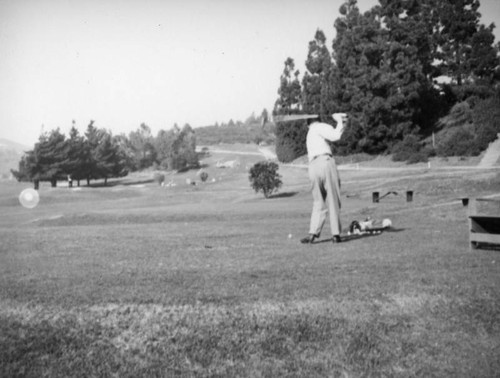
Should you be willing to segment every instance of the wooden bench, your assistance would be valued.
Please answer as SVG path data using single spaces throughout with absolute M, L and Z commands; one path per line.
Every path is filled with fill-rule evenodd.
M 477 198 L 471 200 L 469 204 L 469 240 L 471 249 L 478 248 L 481 244 L 494 245 L 500 245 L 500 212 L 498 209 L 498 205 L 500 205 L 500 199 L 495 199 Z M 479 206 L 482 203 L 488 206 L 488 211 L 479 211 Z M 493 208 L 497 206 L 497 209 L 491 209 L 493 204 Z

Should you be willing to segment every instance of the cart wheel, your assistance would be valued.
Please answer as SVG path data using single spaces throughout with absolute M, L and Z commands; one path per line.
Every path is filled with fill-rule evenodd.
M 474 249 L 478 249 L 479 245 L 479 243 L 477 242 L 471 242 L 471 248 Z

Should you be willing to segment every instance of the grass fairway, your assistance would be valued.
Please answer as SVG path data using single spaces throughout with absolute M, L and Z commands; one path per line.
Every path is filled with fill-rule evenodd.
M 500 176 L 495 171 L 449 170 L 341 170 L 343 208 L 342 218 L 345 224 L 366 217 L 391 218 L 394 230 L 332 246 L 327 227 L 319 243 L 306 247 L 298 242 L 307 232 L 312 201 L 305 169 L 281 166 L 284 185 L 279 195 L 267 200 L 251 191 L 245 167 L 259 158 L 240 156 L 240 167 L 233 170 L 210 170 L 209 183 L 186 186 L 185 179 L 195 173 L 168 176 L 167 180 L 178 184 L 167 189 L 148 181 L 149 175 L 130 177 L 106 187 L 58 188 L 40 187 L 40 204 L 32 211 L 21 207 L 16 197 L 26 185 L 8 182 L 0 183 L 0 377 L 57 377 L 221 376 L 372 377 L 498 377 L 500 370 L 500 251 L 491 249 L 469 251 L 466 208 L 456 199 L 463 195 L 478 196 L 500 193 Z M 375 204 L 370 201 L 372 191 L 398 191 Z M 407 204 L 404 192 L 414 190 L 414 201 Z

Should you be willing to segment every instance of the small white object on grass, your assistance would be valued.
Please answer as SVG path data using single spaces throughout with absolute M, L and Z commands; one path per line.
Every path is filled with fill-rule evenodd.
M 290 234 L 292 233 L 288 234 L 288 238 L 291 239 L 292 238 L 292 234 Z
M 382 223 L 382 227 L 384 228 L 388 228 L 392 226 L 392 221 L 390 219 L 386 218 L 387 219 L 383 219 Z

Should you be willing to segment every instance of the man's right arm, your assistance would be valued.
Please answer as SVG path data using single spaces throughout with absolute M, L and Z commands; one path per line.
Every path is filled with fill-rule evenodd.
M 320 127 L 318 131 L 321 136 L 328 141 L 333 142 L 340 140 L 345 126 L 345 122 L 346 114 L 344 113 L 336 113 L 332 115 L 333 119 L 338 123 L 335 128 L 329 124 L 323 123 L 319 123 Z

